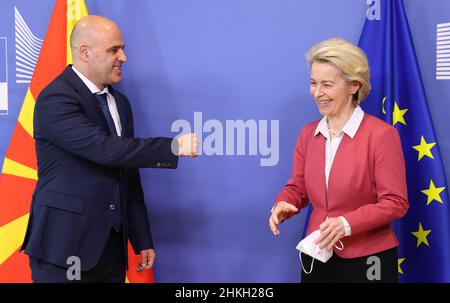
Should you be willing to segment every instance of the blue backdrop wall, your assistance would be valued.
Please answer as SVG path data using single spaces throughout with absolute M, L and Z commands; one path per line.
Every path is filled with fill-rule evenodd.
M 300 276 L 300 264 L 295 248 L 303 232 L 304 213 L 284 223 L 278 237 L 273 236 L 267 225 L 272 202 L 290 175 L 293 148 L 301 126 L 320 117 L 309 91 L 309 72 L 304 53 L 314 44 L 329 37 L 342 37 L 357 43 L 365 20 L 367 7 L 366 0 L 333 1 L 329 0 L 304 1 L 296 0 L 159 0 L 137 1 L 115 0 L 86 0 L 89 13 L 103 15 L 116 21 L 122 29 L 129 59 L 124 68 L 124 79 L 118 88 L 128 95 L 133 107 L 137 136 L 173 136 L 179 133 L 170 129 L 175 120 L 185 120 L 198 128 L 200 114 L 205 127 L 202 135 L 205 140 L 213 133 L 217 152 L 223 143 L 223 155 L 211 155 L 207 150 L 197 159 L 182 159 L 177 170 L 141 169 L 157 254 L 155 277 L 158 282 L 297 282 Z M 405 6 L 447 175 L 450 171 L 450 80 L 436 80 L 436 24 L 450 22 L 450 2 L 443 0 L 428 1 L 404 0 Z M 7 113 L 0 115 L 0 166 L 3 161 L 28 85 L 17 83 L 14 35 L 15 8 L 19 12 L 35 36 L 43 39 L 55 1 L 0 0 L 0 63 L 0 82 L 8 82 Z M 239 154 L 237 144 L 226 151 L 226 122 L 240 120 L 257 125 L 255 141 L 251 142 L 251 132 L 247 132 L 246 149 Z M 264 140 L 269 140 L 270 154 L 264 148 Z M 270 159 L 269 166 L 262 166 L 262 159 Z M 264 133 L 264 120 L 269 125 Z

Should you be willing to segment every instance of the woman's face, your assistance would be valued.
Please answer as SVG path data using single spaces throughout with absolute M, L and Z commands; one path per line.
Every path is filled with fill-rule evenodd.
M 354 83 L 349 83 L 345 81 L 340 70 L 332 64 L 328 63 L 314 62 L 311 67 L 310 93 L 314 98 L 317 104 L 320 113 L 328 117 L 338 117 L 346 113 L 351 112 L 352 106 L 353 108 L 352 101 L 353 94 L 358 88 L 360 84 Z

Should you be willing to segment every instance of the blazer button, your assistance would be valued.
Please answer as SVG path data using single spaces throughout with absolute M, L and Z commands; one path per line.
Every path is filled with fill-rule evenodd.
M 114 204 L 110 204 L 109 206 L 110 210 L 115 211 L 116 208 Z

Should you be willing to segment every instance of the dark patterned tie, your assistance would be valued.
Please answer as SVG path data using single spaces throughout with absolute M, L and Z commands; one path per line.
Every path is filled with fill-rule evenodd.
M 115 126 L 115 125 L 108 107 L 106 93 L 98 93 L 100 94 L 95 94 L 95 96 L 99 102 L 100 107 L 104 115 L 108 125 L 109 131 L 110 129 L 111 134 L 116 134 L 117 136 L 117 132 Z

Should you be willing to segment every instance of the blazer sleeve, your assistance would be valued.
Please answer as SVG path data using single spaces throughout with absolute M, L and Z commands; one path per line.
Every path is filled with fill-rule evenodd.
M 399 135 L 395 128 L 389 127 L 382 131 L 374 144 L 374 160 L 368 165 L 374 165 L 374 180 L 376 188 L 377 198 L 377 202 L 364 205 L 354 211 L 343 215 L 351 225 L 352 235 L 368 231 L 387 224 L 405 215 L 409 207 L 407 196 L 407 188 L 406 181 L 405 164 Z
M 76 156 L 107 166 L 122 168 L 157 167 L 177 168 L 178 157 L 172 153 L 172 138 L 151 138 L 137 139 L 121 137 L 114 135 L 108 135 L 96 124 L 87 115 L 75 97 L 67 93 L 57 93 L 41 94 L 35 107 L 34 117 L 35 139 L 43 139 Z M 177 154 L 176 139 L 174 141 L 174 149 Z
M 128 200 L 128 216 L 129 238 L 134 251 L 137 255 L 141 250 L 153 248 L 153 243 L 151 231 L 147 213 L 147 209 L 144 200 L 144 196 L 140 178 L 139 169 L 129 169 L 128 174 L 129 179 Z
M 127 213 L 128 217 L 129 239 L 135 254 L 139 254 L 141 250 L 154 248 L 152 237 L 151 229 L 147 212 L 140 174 L 138 168 L 128 169 L 128 194 L 127 201 L 128 211 Z M 134 139 L 134 121 L 131 107 L 126 97 L 123 96 L 127 110 L 128 122 L 126 126 L 129 130 L 130 137 Z
M 275 204 L 281 201 L 284 201 L 293 205 L 299 210 L 307 206 L 309 202 L 305 186 L 305 162 L 307 139 L 307 133 L 304 128 L 303 128 L 298 138 L 295 148 L 293 156 L 292 172 L 289 180 L 288 180 L 280 194 L 276 197 Z

